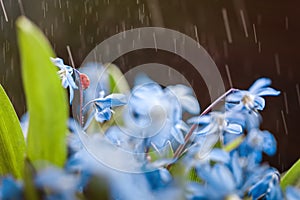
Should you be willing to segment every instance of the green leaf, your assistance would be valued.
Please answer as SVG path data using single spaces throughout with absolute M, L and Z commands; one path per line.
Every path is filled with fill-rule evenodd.
M 230 152 L 235 149 L 243 142 L 245 137 L 243 136 L 245 135 L 242 135 L 238 137 L 231 142 L 225 146 L 223 148 L 224 151 Z
M 12 105 L 9 99 L 1 85 L 0 86 L 0 144 L 0 175 L 12 174 L 15 178 L 21 178 L 22 176 L 24 160 L 25 146 L 24 136 L 23 135 L 18 118 Z
M 300 158 L 283 176 L 281 179 L 281 183 L 280 184 L 282 189 L 284 189 L 289 185 L 293 185 L 297 183 L 300 179 Z
M 54 57 L 54 54 L 48 41 L 39 29 L 25 17 L 21 17 L 16 21 L 17 28 L 19 47 L 21 57 L 22 71 L 22 75 L 26 98 L 30 119 L 29 124 L 27 153 L 30 160 L 37 168 L 45 167 L 49 162 L 58 166 L 63 166 L 66 158 L 66 140 L 67 124 L 68 110 L 65 91 L 61 85 L 61 82 L 57 74 L 57 70 L 50 60 L 50 57 Z
M 117 66 L 113 64 L 109 64 L 107 65 L 106 66 L 106 71 L 109 77 L 110 89 L 110 93 L 125 93 L 129 91 L 130 89 L 130 88 L 126 80 L 124 75 L 123 74 Z

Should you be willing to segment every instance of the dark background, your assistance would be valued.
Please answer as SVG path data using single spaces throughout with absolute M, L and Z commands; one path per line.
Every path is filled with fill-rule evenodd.
M 299 85 L 300 75 L 300 1 L 294 0 L 191 0 L 77 0 L 5 0 L 4 4 L 8 18 L 7 23 L 1 9 L 0 16 L 0 82 L 9 94 L 19 116 L 26 111 L 24 96 L 21 81 L 19 60 L 14 22 L 19 15 L 24 14 L 38 25 L 44 32 L 53 46 L 57 54 L 68 62 L 68 56 L 66 46 L 70 46 L 76 66 L 79 66 L 87 54 L 98 44 L 110 36 L 125 30 L 138 27 L 153 26 L 159 26 L 177 30 L 190 36 L 199 42 L 209 53 L 216 63 L 226 84 L 226 89 L 230 88 L 230 82 L 224 65 L 228 65 L 233 87 L 245 89 L 249 87 L 253 81 L 262 76 L 269 77 L 273 80 L 273 86 L 282 91 L 281 97 L 268 97 L 266 109 L 262 113 L 264 120 L 261 128 L 270 130 L 275 136 L 278 142 L 278 152 L 273 158 L 265 158 L 282 171 L 288 169 L 300 156 L 300 134 L 298 130 L 300 109 Z M 141 50 L 124 55 L 114 62 L 125 72 L 137 65 L 152 62 L 156 62 L 168 65 L 180 71 L 188 79 L 195 89 L 198 98 L 203 109 L 209 102 L 209 98 L 201 77 L 197 77 L 197 73 L 193 73 L 193 68 L 184 60 L 167 52 L 150 50 Z M 232 43 L 226 34 L 222 10 L 227 12 Z M 285 129 L 283 122 L 283 116 L 286 122 L 287 129 Z M 241 10 L 244 16 L 245 30 L 241 14 Z M 255 40 L 254 27 L 256 31 L 256 38 Z

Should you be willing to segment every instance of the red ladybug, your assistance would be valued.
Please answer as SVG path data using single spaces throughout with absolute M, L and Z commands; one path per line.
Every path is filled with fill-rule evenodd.
M 89 87 L 90 83 L 89 77 L 85 74 L 84 73 L 80 73 L 80 81 L 83 89 L 87 89 Z

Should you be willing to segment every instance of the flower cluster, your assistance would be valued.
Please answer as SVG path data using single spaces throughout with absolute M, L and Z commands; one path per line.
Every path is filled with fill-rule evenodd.
M 265 106 L 265 100 L 262 96 L 277 96 L 280 92 L 270 87 L 271 81 L 266 78 L 259 79 L 247 90 L 233 90 L 225 98 L 225 105 L 222 111 L 205 112 L 200 115 L 200 106 L 191 88 L 183 85 L 174 85 L 163 87 L 143 74 L 136 78 L 135 84 L 130 92 L 104 94 L 109 92 L 108 87 L 102 88 L 97 94 L 95 98 L 84 101 L 85 105 L 79 108 L 83 115 L 87 116 L 84 124 L 73 119 L 69 119 L 68 148 L 68 159 L 63 169 L 55 167 L 49 167 L 39 171 L 32 171 L 32 178 L 31 183 L 15 180 L 11 177 L 2 177 L 0 188 L 0 199 L 20 199 L 27 198 L 26 188 L 31 187 L 35 196 L 41 199 L 214 199 L 285 199 L 289 200 L 300 199 L 300 189 L 294 186 L 290 186 L 284 189 L 280 187 L 280 174 L 276 169 L 262 162 L 262 154 L 273 156 L 276 151 L 276 139 L 269 131 L 260 130 L 261 117 L 259 113 Z M 75 82 L 74 69 L 64 64 L 60 58 L 51 59 L 59 69 L 59 73 L 64 88 L 69 88 L 71 104 L 74 97 L 74 90 L 78 88 Z M 100 79 L 102 85 L 109 85 L 108 79 Z M 90 88 L 95 88 L 100 83 L 91 81 Z M 128 173 L 133 167 L 138 173 Z

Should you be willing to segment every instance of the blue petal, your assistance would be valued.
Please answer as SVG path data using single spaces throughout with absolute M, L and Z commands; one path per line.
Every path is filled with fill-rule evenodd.
M 269 86 L 271 84 L 271 80 L 268 78 L 261 78 L 257 80 L 256 80 L 249 89 L 249 92 L 254 93 L 259 89 L 261 89 L 261 88 Z
M 192 124 L 209 124 L 211 121 L 211 116 L 209 115 L 202 115 L 204 116 L 194 117 L 193 117 L 187 120 L 187 123 Z
M 208 184 L 215 188 L 215 191 L 217 191 L 225 195 L 233 192 L 235 188 L 235 183 L 232 175 L 230 171 L 225 165 L 217 164 L 213 167 L 213 169 L 208 180 L 206 180 Z
M 109 95 L 106 97 L 106 99 L 110 99 L 111 103 L 111 107 L 121 106 L 126 104 L 127 102 L 126 96 L 123 94 L 118 93 L 114 93 Z
M 68 83 L 67 77 L 63 77 L 62 80 L 62 85 L 65 89 L 66 88 L 69 86 L 69 81 Z
M 61 69 L 65 68 L 64 67 L 64 63 L 62 59 L 60 58 L 50 58 L 50 59 L 54 65 L 55 65 Z
M 72 87 L 69 87 L 70 99 L 70 106 L 72 103 L 72 101 L 74 97 L 74 91 Z
M 234 134 L 240 134 L 243 130 L 241 125 L 233 123 L 229 123 L 226 127 L 225 130 L 226 132 Z
M 204 128 L 203 128 L 198 131 L 198 130 L 194 132 L 194 134 L 199 135 L 207 134 L 214 133 L 212 131 L 215 126 L 216 128 L 216 125 L 210 124 L 206 125 L 205 124 Z
M 77 85 L 75 83 L 73 78 L 70 73 L 66 73 L 66 77 L 68 81 L 69 85 L 69 87 L 71 87 L 75 89 L 78 89 Z
M 263 110 L 265 106 L 265 101 L 262 97 L 256 96 L 254 100 L 255 104 L 255 108 L 258 110 Z
M 105 109 L 99 112 L 98 110 L 95 114 L 95 117 L 96 121 L 101 122 L 99 123 L 103 123 L 105 121 L 110 120 L 112 113 L 110 108 L 105 108 Z
M 261 96 L 278 96 L 280 93 L 280 91 L 278 91 L 272 88 L 269 87 L 261 89 L 256 92 L 256 95 Z
M 243 180 L 243 172 L 241 166 L 239 162 L 239 158 L 237 152 L 234 152 L 234 153 L 231 158 L 231 168 L 233 175 L 235 179 L 235 181 L 237 184 L 238 187 L 242 182 Z
M 182 106 L 183 109 L 188 112 L 192 114 L 199 114 L 200 111 L 200 107 L 198 102 L 196 98 L 192 96 L 184 96 L 180 98 L 180 102 Z
M 274 137 L 271 133 L 267 131 L 263 131 L 262 133 L 264 138 L 263 146 L 263 150 L 267 155 L 271 155 L 270 156 L 275 154 L 276 152 L 276 141 Z
M 190 128 L 184 121 L 180 120 L 178 123 L 177 122 L 175 126 L 178 130 L 182 130 L 184 132 L 188 132 Z
M 166 89 L 171 91 L 171 92 L 177 96 L 179 96 L 179 97 L 188 95 L 193 94 L 193 92 L 192 88 L 181 84 L 177 84 L 177 85 L 168 86 Z
M 88 103 L 94 102 L 100 107 L 103 109 L 109 107 L 113 107 L 125 105 L 127 103 L 126 96 L 123 94 L 114 93 L 109 95 L 104 98 L 99 98 L 95 99 Z
M 243 97 L 245 93 L 245 91 L 237 91 L 227 96 L 225 100 L 227 101 L 225 102 L 233 102 L 238 103 Z
M 184 142 L 184 138 L 183 135 L 181 131 L 173 127 L 172 126 L 171 133 L 172 135 L 176 140 L 178 142 L 181 144 L 184 144 L 185 140 Z
M 210 160 L 218 162 L 228 163 L 230 160 L 230 158 L 229 153 L 224 151 L 224 150 L 216 148 L 215 148 L 210 152 L 209 156 Z

